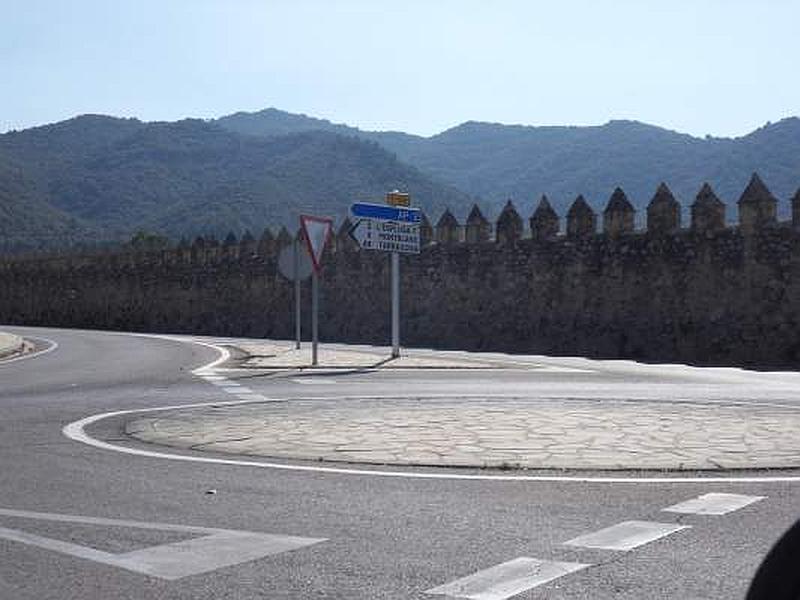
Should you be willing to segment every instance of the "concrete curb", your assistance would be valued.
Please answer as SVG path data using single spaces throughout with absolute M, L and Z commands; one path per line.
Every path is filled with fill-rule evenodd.
M 482 360 L 476 356 L 434 356 L 432 352 L 413 349 L 404 349 L 403 355 L 398 358 L 389 358 L 389 350 L 384 348 L 366 349 L 362 346 L 348 347 L 342 344 L 320 344 L 319 353 L 319 364 L 315 366 L 311 365 L 310 347 L 307 343 L 302 350 L 295 350 L 294 345 L 283 341 L 275 341 L 265 340 L 261 343 L 248 343 L 230 344 L 236 351 L 234 358 L 238 359 L 238 367 L 245 369 L 260 369 L 292 371 L 296 370 L 316 373 L 329 372 L 333 373 L 348 370 L 479 370 L 496 370 L 505 366 L 497 360 Z
M 19 336 L 3 332 L 0 332 L 0 360 L 19 353 L 23 351 L 25 342 L 23 338 Z
M 335 407 L 330 398 L 292 400 L 291 421 L 285 421 L 286 404 L 274 400 L 176 409 L 127 422 L 125 433 L 143 442 L 180 448 L 295 460 L 325 461 L 335 463 L 403 466 L 592 471 L 715 471 L 800 468 L 797 431 L 800 426 L 800 410 L 759 405 L 650 401 L 575 400 L 501 396 L 469 399 L 461 395 L 437 397 L 335 397 Z

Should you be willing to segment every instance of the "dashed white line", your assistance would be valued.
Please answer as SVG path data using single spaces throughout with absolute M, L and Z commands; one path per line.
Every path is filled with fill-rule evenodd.
M 218 374 L 221 369 L 206 366 L 192 372 L 207 382 L 240 399 L 251 402 L 268 402 L 270 400 L 261 394 L 254 392 L 251 388 Z
M 707 493 L 696 498 L 662 509 L 665 512 L 688 514 L 709 515 L 722 515 L 730 513 L 762 500 L 767 496 L 754 496 L 725 493 Z
M 550 581 L 591 566 L 591 564 L 550 561 L 525 557 L 520 557 L 428 590 L 425 594 L 472 600 L 504 600 Z M 691 527 L 687 525 L 641 521 L 626 521 L 607 528 L 571 539 L 564 544 L 582 548 L 620 551 L 629 551 Z M 705 515 L 723 515 L 760 501 L 767 497 L 724 493 L 708 493 L 662 510 L 670 512 Z
M 589 564 L 549 561 L 525 557 L 520 557 L 442 585 L 428 590 L 424 593 L 431 595 L 440 595 L 450 598 L 461 598 L 471 600 L 504 600 L 528 590 L 590 566 Z
M 691 528 L 689 526 L 670 523 L 663 523 L 643 521 L 626 521 L 604 529 L 577 537 L 565 542 L 566 545 L 588 548 L 609 550 L 628 551 L 643 545 L 657 540 L 682 530 Z

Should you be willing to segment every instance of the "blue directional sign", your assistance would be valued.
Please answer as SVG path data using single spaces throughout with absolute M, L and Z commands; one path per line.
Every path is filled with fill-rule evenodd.
M 366 218 L 391 221 L 396 221 L 408 223 L 420 223 L 422 214 L 419 209 L 366 203 L 354 203 L 351 207 L 351 212 L 354 217 Z

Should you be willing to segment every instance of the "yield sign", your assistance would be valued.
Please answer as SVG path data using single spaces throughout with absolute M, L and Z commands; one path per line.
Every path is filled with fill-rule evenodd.
M 301 215 L 300 220 L 303 236 L 306 241 L 308 252 L 312 260 L 314 271 L 319 272 L 320 268 L 321 255 L 331 235 L 332 229 L 332 218 L 320 217 L 306 215 Z

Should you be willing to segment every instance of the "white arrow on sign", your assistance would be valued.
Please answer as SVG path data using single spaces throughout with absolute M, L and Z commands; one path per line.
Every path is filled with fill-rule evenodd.
M 359 219 L 350 229 L 348 233 L 359 245 L 361 248 L 368 249 L 372 249 L 373 239 L 373 221 L 369 219 Z
M 360 218 L 349 231 L 350 236 L 357 242 L 362 249 L 388 251 L 402 253 L 420 253 L 420 238 L 419 225 L 404 222 L 379 219 Z

